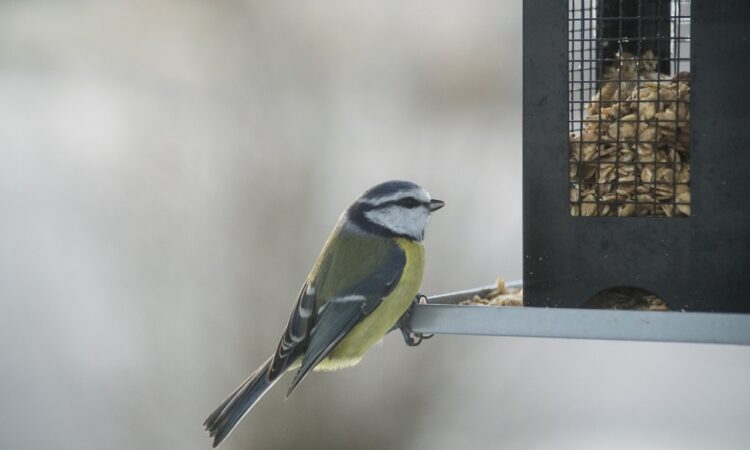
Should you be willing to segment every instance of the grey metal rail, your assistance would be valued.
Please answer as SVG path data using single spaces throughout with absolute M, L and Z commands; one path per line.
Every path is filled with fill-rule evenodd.
M 460 306 L 454 303 L 477 294 L 481 295 L 493 290 L 494 285 L 480 288 L 432 297 L 425 304 L 416 306 L 411 317 L 412 331 L 420 333 L 501 336 L 618 340 L 678 342 L 750 345 L 750 314 L 691 312 L 607 310 L 524 307 Z

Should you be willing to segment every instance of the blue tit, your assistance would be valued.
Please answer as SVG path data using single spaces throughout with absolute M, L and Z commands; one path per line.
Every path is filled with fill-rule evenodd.
M 214 447 L 221 443 L 245 415 L 285 372 L 298 369 L 288 390 L 287 397 L 311 370 L 329 371 L 356 365 L 370 347 L 381 339 L 409 309 L 421 282 L 424 268 L 424 248 L 422 242 L 430 214 L 444 206 L 444 202 L 434 199 L 421 187 L 408 181 L 387 181 L 366 191 L 344 211 L 303 285 L 276 351 L 209 416 L 204 424 L 214 441 Z

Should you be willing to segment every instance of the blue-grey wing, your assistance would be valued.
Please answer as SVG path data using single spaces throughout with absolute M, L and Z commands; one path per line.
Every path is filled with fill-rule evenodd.
M 328 355 L 353 327 L 374 310 L 393 290 L 400 280 L 406 261 L 405 253 L 395 244 L 394 250 L 389 252 L 389 256 L 371 275 L 357 283 L 323 305 L 317 313 L 314 325 L 310 332 L 301 366 L 296 374 L 287 394 L 288 396 L 309 372 L 313 368 Z
M 307 346 L 307 341 L 314 322 L 316 313 L 315 308 L 315 288 L 306 282 L 302 287 L 298 300 L 290 317 L 286 328 L 273 357 L 268 377 L 271 381 L 276 378 L 286 370 L 299 356 L 303 354 Z

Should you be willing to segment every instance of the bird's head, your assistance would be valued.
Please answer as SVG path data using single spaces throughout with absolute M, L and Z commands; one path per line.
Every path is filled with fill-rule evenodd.
M 431 213 L 443 207 L 445 202 L 431 198 L 428 192 L 417 184 L 406 181 L 392 180 L 376 185 L 361 195 L 347 210 L 345 214 L 347 219 L 353 224 L 366 231 L 381 235 L 405 237 L 413 240 L 420 241 L 424 238 L 424 232 Z

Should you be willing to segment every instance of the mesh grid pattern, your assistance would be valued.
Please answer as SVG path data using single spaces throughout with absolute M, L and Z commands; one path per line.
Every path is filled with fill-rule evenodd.
M 569 107 L 570 211 L 573 216 L 642 216 L 685 217 L 690 215 L 690 1 L 685 0 L 569 0 Z

